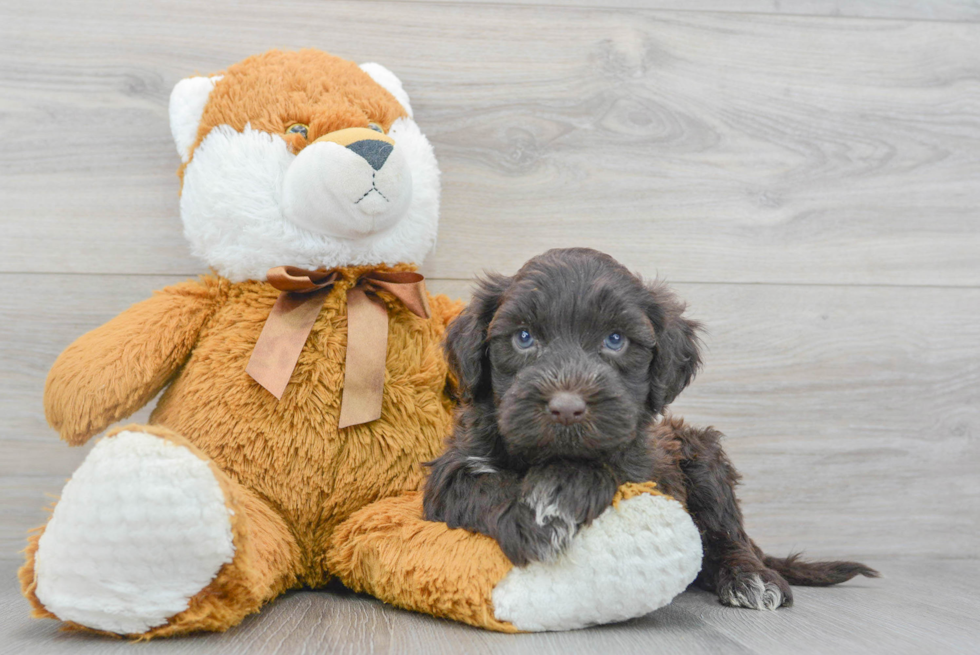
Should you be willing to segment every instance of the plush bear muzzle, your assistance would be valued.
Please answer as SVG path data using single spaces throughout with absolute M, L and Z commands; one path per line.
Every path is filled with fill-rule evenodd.
M 395 141 L 389 136 L 367 128 L 346 128 L 331 132 L 313 141 L 300 152 L 286 172 L 283 184 L 282 209 L 286 219 L 310 231 L 346 239 L 359 239 L 386 230 L 396 224 L 408 211 L 412 193 L 412 179 L 407 160 Z

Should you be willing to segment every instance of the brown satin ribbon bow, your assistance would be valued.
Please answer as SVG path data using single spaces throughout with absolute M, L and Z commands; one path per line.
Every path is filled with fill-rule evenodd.
M 431 316 L 422 275 L 414 272 L 387 272 L 373 271 L 360 276 L 347 292 L 348 338 L 345 369 L 345 377 L 339 424 L 340 428 L 372 421 L 380 418 L 386 359 L 388 324 L 387 308 L 377 294 L 381 290 L 391 293 L 416 315 L 425 318 Z M 262 330 L 246 368 L 248 374 L 280 400 L 306 341 L 332 287 L 342 277 L 338 271 L 313 271 L 288 266 L 269 269 L 267 281 L 281 292 Z

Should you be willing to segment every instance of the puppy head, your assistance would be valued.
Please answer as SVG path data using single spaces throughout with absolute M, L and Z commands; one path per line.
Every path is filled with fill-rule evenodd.
M 684 307 L 662 283 L 647 285 L 609 256 L 590 249 L 555 249 L 532 259 L 513 277 L 491 275 L 480 281 L 470 305 L 450 327 L 445 341 L 449 364 L 457 380 L 462 401 L 496 413 L 498 427 L 509 455 L 531 462 L 557 457 L 597 458 L 626 444 L 691 382 L 700 364 L 697 335 L 698 324 L 682 316 Z

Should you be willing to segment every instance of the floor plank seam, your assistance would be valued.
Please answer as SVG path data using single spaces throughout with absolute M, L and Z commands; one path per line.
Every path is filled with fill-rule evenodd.
M 640 272 L 646 278 L 662 280 L 673 285 L 787 287 L 840 288 L 929 289 L 956 290 L 980 290 L 980 284 L 917 284 L 840 282 L 752 281 L 698 280 L 680 279 Z M 42 276 L 77 276 L 100 277 L 139 277 L 150 278 L 195 277 L 208 274 L 208 271 L 183 272 L 102 272 L 80 271 L 0 271 L 0 277 L 21 275 Z M 472 283 L 477 277 L 459 277 L 427 276 L 428 282 L 457 282 Z
M 607 5 L 596 0 L 596 4 L 569 4 L 554 2 L 528 4 L 519 2 L 458 2 L 434 0 L 380 0 L 384 3 L 414 5 L 447 6 L 463 7 L 474 6 L 509 8 L 526 8 L 563 9 L 587 11 L 604 10 L 622 12 L 665 13 L 705 15 L 712 14 L 726 16 L 766 17 L 796 19 L 840 20 L 909 23 L 917 22 L 955 25 L 964 24 L 980 24 L 980 17 L 972 19 L 936 18 L 901 16 L 857 16 L 826 14 L 815 14 L 737 10 L 648 7 L 639 7 L 628 5 Z

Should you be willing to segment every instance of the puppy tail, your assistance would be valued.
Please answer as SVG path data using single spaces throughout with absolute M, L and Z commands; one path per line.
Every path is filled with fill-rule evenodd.
M 844 561 L 809 562 L 801 559 L 801 554 L 797 553 L 784 558 L 779 558 L 766 555 L 763 559 L 763 563 L 780 574 L 790 585 L 807 586 L 829 586 L 841 583 L 860 575 L 871 578 L 881 577 L 879 572 L 861 563 Z

